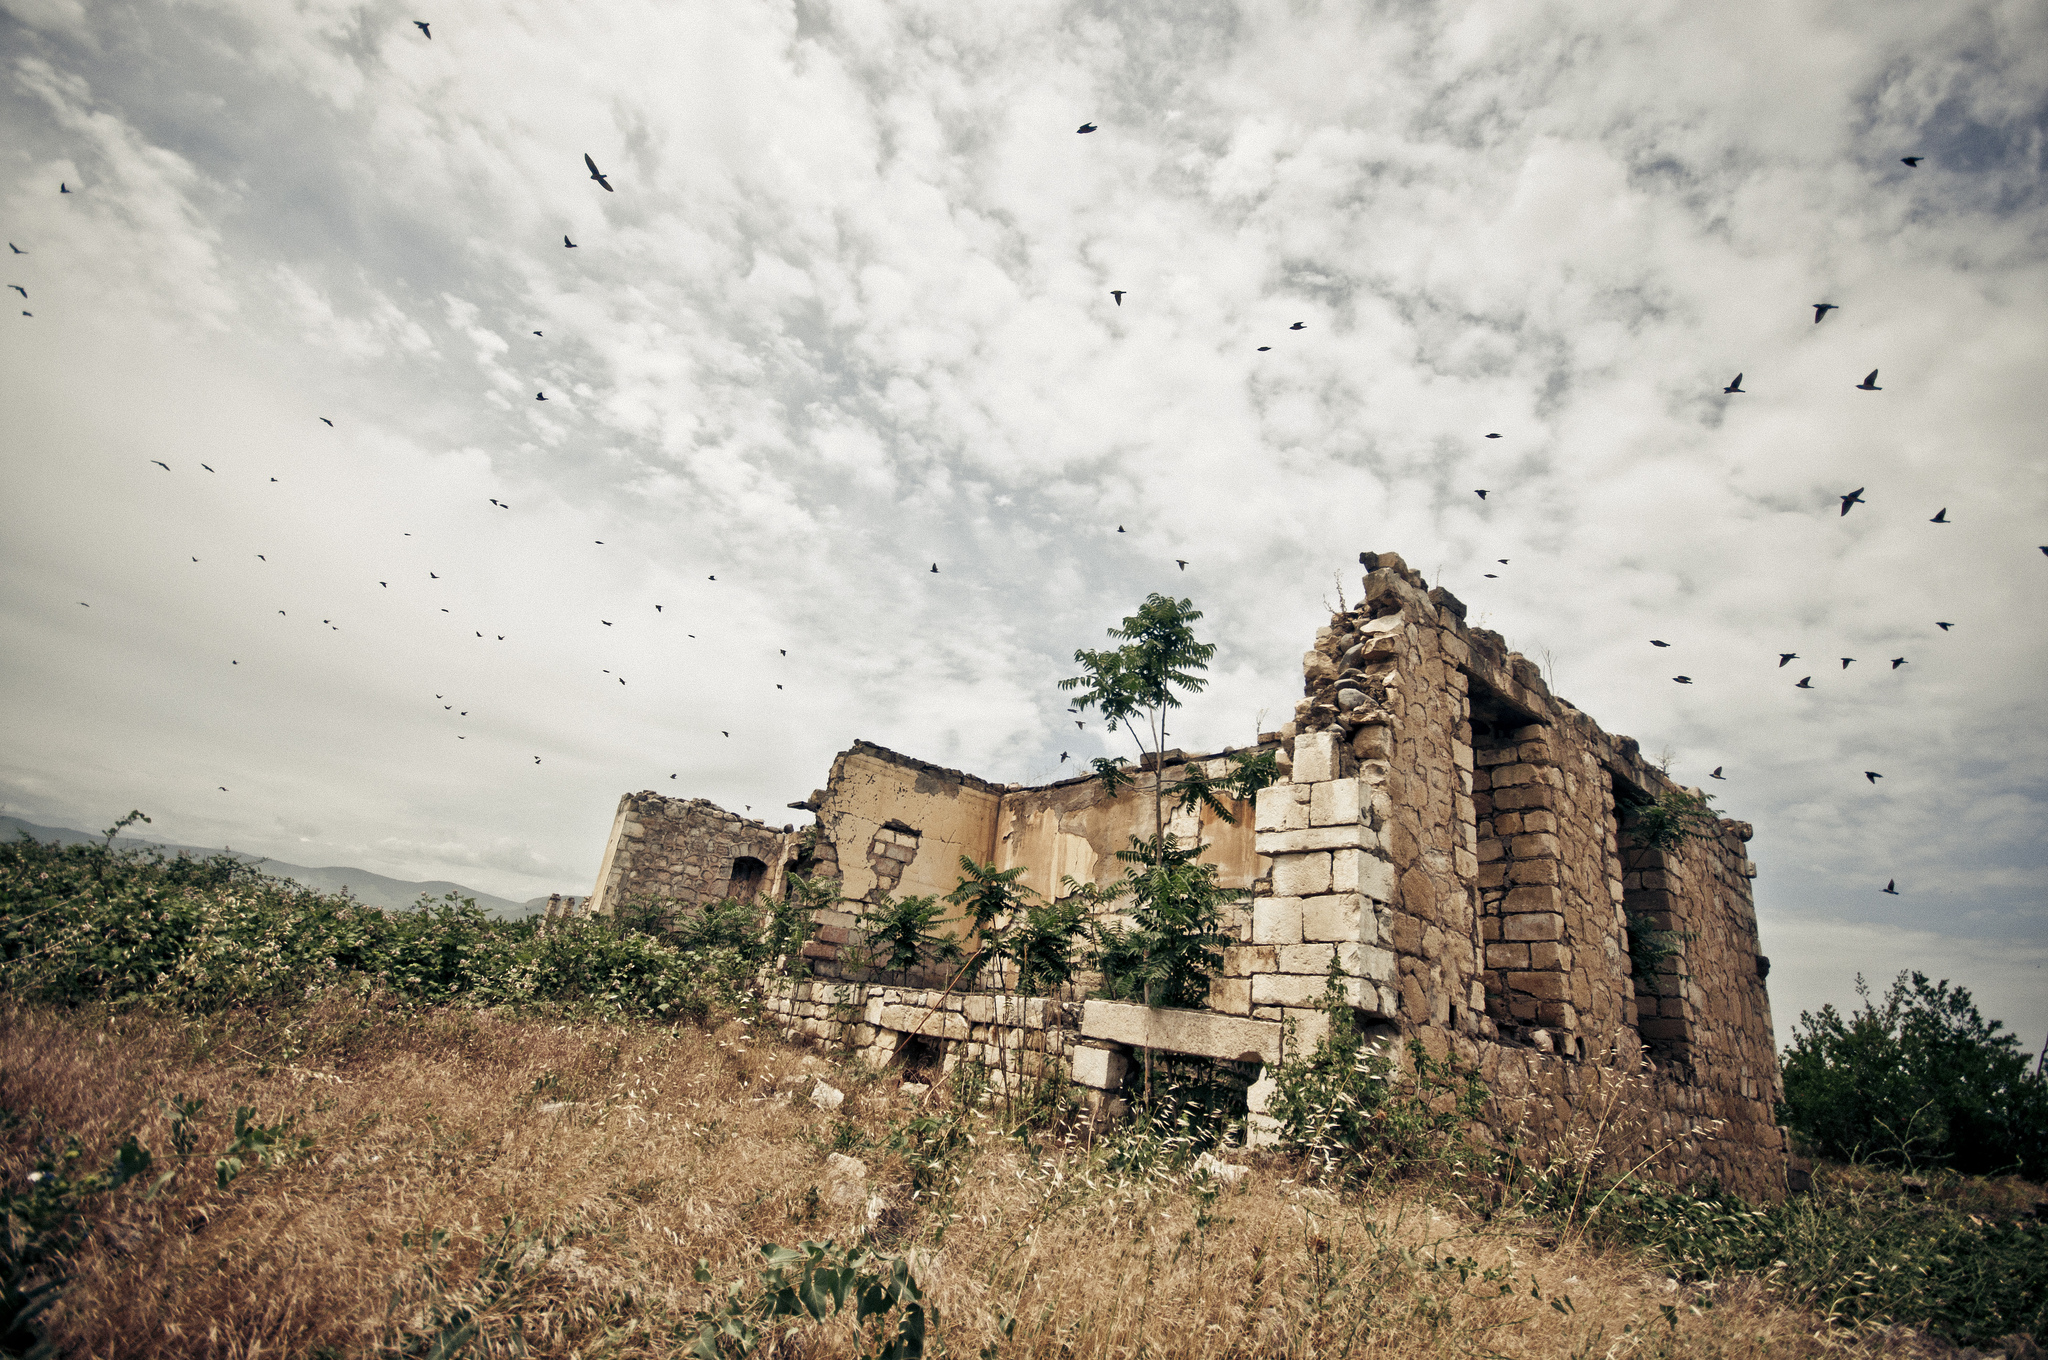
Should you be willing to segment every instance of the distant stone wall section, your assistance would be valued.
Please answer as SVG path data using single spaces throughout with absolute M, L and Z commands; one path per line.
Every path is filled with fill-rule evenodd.
M 677 910 L 694 909 L 734 894 L 736 866 L 741 870 L 741 895 L 768 899 L 781 893 L 782 873 L 795 838 L 793 827 L 777 828 L 726 811 L 707 800 L 669 798 L 650 791 L 622 796 L 595 889 L 583 914 L 615 915 L 622 905 L 638 901 L 672 902 Z M 750 861 L 766 868 L 759 878 L 749 874 Z

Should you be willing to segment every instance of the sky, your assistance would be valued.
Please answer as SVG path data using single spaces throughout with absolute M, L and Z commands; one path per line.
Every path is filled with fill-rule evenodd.
M 1219 652 L 1171 738 L 1190 751 L 1243 743 L 1290 718 L 1313 630 L 1359 593 L 1360 551 L 1395 551 L 1543 667 L 1554 689 L 1747 822 L 1778 1028 L 1909 967 L 1960 982 L 2037 1051 L 2048 1028 L 2048 485 L 2042 471 L 2048 341 L 2048 11 L 2032 0 L 1942 3 L 941 3 L 863 0 L 387 4 L 0 0 L 0 233 L 6 240 L 5 391 L 0 812 L 89 829 L 141 808 L 161 838 L 466 884 L 509 898 L 589 891 L 620 794 L 650 788 L 783 823 L 856 737 L 1000 781 L 1042 782 L 1115 745 L 1072 726 L 1057 681 L 1153 590 L 1191 598 Z

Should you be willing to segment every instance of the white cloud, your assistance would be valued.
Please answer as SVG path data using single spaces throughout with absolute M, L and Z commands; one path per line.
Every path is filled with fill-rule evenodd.
M 0 183 L 36 318 L 0 331 L 18 391 L 6 467 L 27 514 L 0 549 L 18 589 L 0 605 L 16 712 L 0 794 L 30 819 L 93 826 L 140 804 L 168 836 L 465 881 L 508 896 L 586 890 L 619 792 L 653 786 L 775 816 L 856 736 L 1008 780 L 1108 749 L 1069 726 L 1055 681 L 1151 588 L 1191 594 L 1222 644 L 1214 685 L 1174 723 L 1177 743 L 1219 746 L 1286 719 L 1333 570 L 1352 591 L 1360 549 L 1395 549 L 1448 585 L 1608 728 L 1672 750 L 1682 779 L 1724 765 L 1723 806 L 1757 825 L 1758 892 L 1772 932 L 1852 926 L 1866 973 L 1939 935 L 1981 993 L 2010 971 L 1985 941 L 2038 941 L 2046 915 L 2039 697 L 2042 485 L 2024 470 L 2041 416 L 2048 277 L 2038 230 L 2048 16 L 2004 1 L 1842 15 L 1815 3 L 1695 10 L 1472 3 L 1453 12 L 821 5 L 689 12 L 630 2 L 574 27 L 531 4 L 444 16 L 431 39 L 348 6 L 144 5 L 96 50 L 46 13 L 7 75 L 22 150 Z M 1776 950 L 1779 1002 L 1834 985 L 1799 948 Z M 614 178 L 609 196 L 582 174 L 587 150 Z M 1869 503 L 1842 519 L 1834 498 L 1860 484 Z

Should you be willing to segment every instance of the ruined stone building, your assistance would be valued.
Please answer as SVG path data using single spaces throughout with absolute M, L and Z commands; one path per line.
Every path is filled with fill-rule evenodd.
M 1477 1069 L 1490 1094 L 1489 1124 L 1540 1141 L 1560 1137 L 1619 1095 L 1641 1114 L 1630 1136 L 1675 1179 L 1713 1178 L 1755 1199 L 1783 1194 L 1785 1144 L 1771 1114 L 1780 1079 L 1752 900 L 1748 824 L 1724 819 L 1671 851 L 1638 846 L 1630 810 L 1675 788 L 1636 748 L 1548 690 L 1537 668 L 1490 631 L 1466 626 L 1462 604 L 1388 554 L 1366 555 L 1365 600 L 1317 632 L 1293 721 L 1260 739 L 1286 773 L 1229 821 L 1174 813 L 1166 827 L 1184 842 L 1199 838 L 1223 885 L 1245 895 L 1228 925 L 1236 939 L 1201 1011 L 1155 1009 L 1075 995 L 1027 998 L 953 987 L 943 974 L 886 981 L 857 966 L 857 912 L 881 894 L 947 894 L 959 881 L 960 856 L 1026 870 L 1021 881 L 1041 895 L 1121 875 L 1114 853 L 1153 829 L 1149 779 L 1113 798 L 1087 777 L 1032 788 L 990 782 L 858 742 L 835 759 L 824 787 L 798 803 L 812 823 L 771 828 L 698 801 L 637 794 L 622 798 L 589 909 L 604 913 L 641 898 L 691 904 L 776 894 L 790 870 L 835 881 L 839 902 L 815 913 L 808 980 L 782 983 L 773 1003 L 788 1028 L 860 1050 L 880 1064 L 915 1054 L 947 1063 L 971 1057 L 1028 1077 L 1055 1071 L 1111 1106 L 1137 1048 L 1228 1061 L 1259 1075 L 1248 1093 L 1254 1134 L 1274 1065 L 1324 1032 L 1324 993 L 1334 957 L 1362 1022 Z M 1224 756 L 1168 752 L 1166 780 L 1191 761 L 1225 774 Z

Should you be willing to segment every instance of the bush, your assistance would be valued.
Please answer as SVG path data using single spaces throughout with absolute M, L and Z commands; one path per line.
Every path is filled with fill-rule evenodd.
M 696 1020 L 743 1006 L 753 967 L 765 947 L 751 909 L 726 902 L 686 921 L 669 942 L 602 920 L 568 922 L 543 933 L 533 922 L 502 922 L 454 895 L 390 913 L 270 877 L 228 855 L 169 859 L 154 851 L 113 852 L 109 845 L 44 845 L 26 837 L 0 847 L 0 987 L 24 999 L 60 1004 L 157 1005 L 188 1012 L 295 1002 L 335 984 L 378 987 L 408 1002 L 567 1006 L 578 1010 Z
M 1830 1005 L 1816 1014 L 1803 1012 L 1783 1062 L 1785 1097 L 1777 1116 L 1820 1155 L 1907 1167 L 1930 1164 L 1976 1174 L 2016 1172 L 2037 1180 L 2048 1178 L 2048 1081 L 2029 1068 L 2016 1038 L 1980 1016 L 1967 990 L 1914 973 L 1897 977 L 1881 1002 L 1872 1002 L 1860 976 L 1857 983 L 1864 1005 L 1845 1019 Z
M 1839 1322 L 1903 1323 L 1933 1329 L 1965 1345 L 2015 1333 L 2048 1334 L 2048 1230 L 2041 1222 L 1972 1202 L 1968 1186 L 1954 1186 L 1959 1203 L 1917 1198 L 1896 1174 L 1822 1166 L 1812 1192 L 1772 1207 L 1757 1207 L 1711 1189 L 1700 1192 L 1635 1181 L 1612 1187 L 1583 1217 L 1594 1238 L 1653 1246 L 1678 1274 L 1694 1279 L 1723 1279 L 1740 1272 L 1760 1274 L 1793 1300 Z M 1575 1187 L 1568 1176 L 1543 1181 L 1553 1209 L 1569 1218 Z

